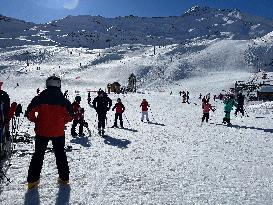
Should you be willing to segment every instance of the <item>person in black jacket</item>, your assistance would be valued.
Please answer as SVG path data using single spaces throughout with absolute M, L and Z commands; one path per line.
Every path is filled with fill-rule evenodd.
M 235 114 L 236 116 L 239 111 L 244 117 L 244 97 L 242 93 L 239 93 L 237 97 L 237 108 L 235 112 Z
M 98 96 L 95 98 L 94 99 L 92 103 L 93 104 L 93 108 L 96 110 L 98 117 L 98 126 L 99 134 L 100 134 L 104 135 L 105 131 L 105 123 L 107 111 L 109 111 L 112 105 L 112 101 L 107 95 L 104 91 L 100 90 L 98 92 Z

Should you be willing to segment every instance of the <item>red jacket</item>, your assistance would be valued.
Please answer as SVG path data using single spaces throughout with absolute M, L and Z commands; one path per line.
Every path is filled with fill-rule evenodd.
M 79 103 L 75 101 L 72 103 L 73 114 L 74 112 L 74 118 L 72 119 L 77 120 L 79 120 L 84 118 L 84 112 L 82 110 L 82 108 L 81 108 Z
M 14 115 L 16 110 L 17 103 L 15 102 L 14 101 L 11 105 L 8 115 L 8 121 L 10 121 L 11 117 L 12 119 Z
M 209 113 L 212 109 L 212 108 L 211 104 L 207 103 L 203 103 L 202 108 L 203 109 L 203 113 Z
M 142 111 L 148 111 L 148 109 L 149 105 L 147 101 L 142 101 L 141 105 L 139 106 L 142 107 Z
M 115 108 L 116 109 L 116 113 L 122 113 L 126 110 L 125 109 L 124 105 L 120 102 L 119 102 L 118 103 L 117 102 L 113 108 L 112 107 L 113 112 Z
M 65 124 L 73 120 L 73 116 L 72 105 L 63 95 L 60 89 L 54 87 L 50 87 L 43 91 L 42 91 L 40 95 L 33 98 L 33 99 L 27 108 L 26 115 L 29 120 L 35 123 L 35 131 L 36 135 L 46 137 L 60 137 L 64 136 Z

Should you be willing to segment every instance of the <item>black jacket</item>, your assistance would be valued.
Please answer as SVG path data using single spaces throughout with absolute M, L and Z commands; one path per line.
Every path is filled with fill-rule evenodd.
M 0 91 L 0 121 L 1 123 L 5 121 L 8 117 L 8 115 L 10 108 L 10 100 L 9 96 L 5 91 L 1 90 Z M 3 118 L 5 119 L 2 119 Z
M 95 98 L 94 99 L 92 103 L 93 104 L 93 108 L 98 112 L 96 113 L 105 113 L 110 110 L 110 109 L 112 105 L 112 101 L 109 97 L 105 95 L 105 96 L 102 97 L 98 96 Z

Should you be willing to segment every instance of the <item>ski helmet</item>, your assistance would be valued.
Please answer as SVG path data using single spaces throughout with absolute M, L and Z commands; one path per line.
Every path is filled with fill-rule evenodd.
M 46 86 L 47 88 L 50 87 L 54 87 L 61 88 L 61 79 L 59 77 L 53 76 L 51 76 L 47 78 L 46 82 Z
M 104 92 L 101 90 L 100 90 L 96 93 L 99 95 L 103 94 Z
M 81 97 L 80 96 L 76 96 L 75 99 L 76 102 L 80 102 L 81 101 Z

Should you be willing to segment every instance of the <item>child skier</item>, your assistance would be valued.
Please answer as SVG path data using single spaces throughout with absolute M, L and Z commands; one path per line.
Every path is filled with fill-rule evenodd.
M 81 97 L 76 95 L 75 100 L 72 104 L 73 114 L 74 112 L 74 117 L 72 126 L 71 130 L 71 134 L 73 137 L 77 136 L 76 129 L 76 127 L 79 123 L 79 136 L 82 136 L 83 134 L 84 118 L 84 109 L 80 107 Z
M 112 109 L 112 111 L 116 110 L 115 117 L 114 125 L 111 127 L 118 127 L 117 125 L 117 121 L 119 117 L 120 123 L 120 127 L 123 128 L 123 125 L 122 114 L 125 110 L 125 108 L 119 97 L 117 100 L 117 102 Z
M 141 120 L 143 123 L 144 117 L 145 115 L 146 117 L 147 122 L 149 122 L 148 111 L 148 107 L 150 107 L 150 106 L 146 99 L 143 99 L 142 104 L 141 102 L 140 107 L 142 107 L 142 115 Z
M 223 124 L 227 123 L 227 125 L 231 125 L 230 120 L 230 113 L 233 109 L 233 106 L 237 106 L 235 101 L 234 96 L 235 95 L 231 94 L 226 98 L 225 97 L 224 103 L 224 107 L 225 117 L 223 119 Z
M 203 112 L 202 123 L 203 123 L 206 118 L 206 122 L 208 122 L 209 118 L 209 113 L 212 109 L 213 113 L 215 111 L 212 107 L 210 103 L 206 100 L 202 105 Z

